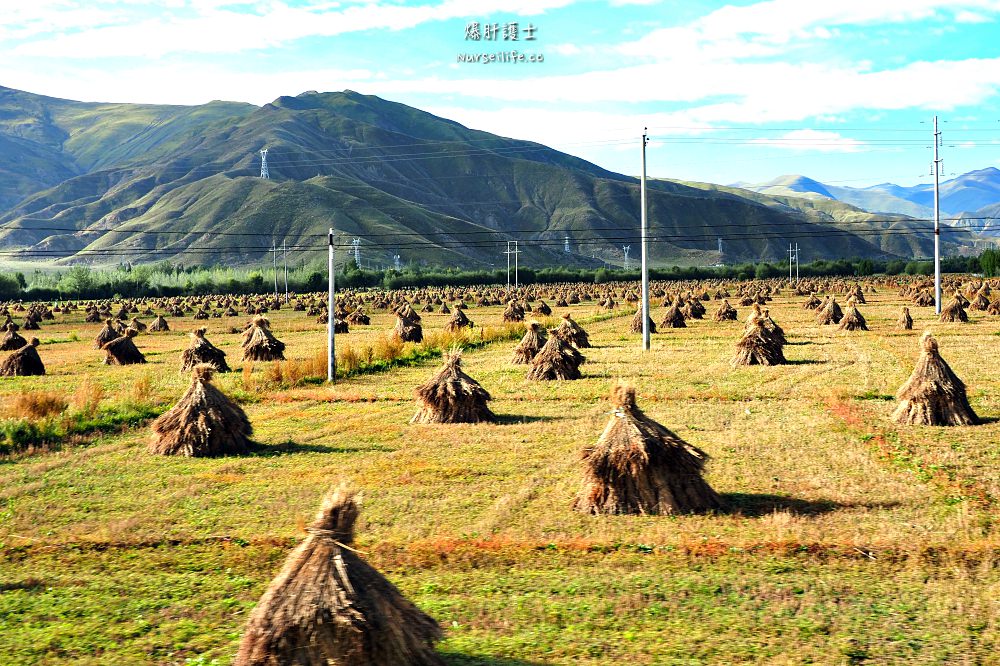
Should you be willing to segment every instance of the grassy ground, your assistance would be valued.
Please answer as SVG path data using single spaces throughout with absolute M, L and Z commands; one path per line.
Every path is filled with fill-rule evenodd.
M 886 291 L 861 308 L 873 332 L 843 333 L 815 325 L 797 297 L 776 299 L 771 313 L 787 332 L 789 366 L 732 370 L 728 364 L 741 324 L 700 321 L 654 336 L 652 352 L 643 355 L 625 317 L 587 324 L 593 343 L 582 381 L 527 383 L 523 366 L 508 365 L 513 342 L 501 342 L 466 353 L 464 365 L 494 396 L 495 425 L 411 426 L 413 388 L 431 374 L 436 360 L 326 385 L 281 386 L 267 380 L 267 366 L 219 377 L 218 385 L 242 400 L 264 448 L 252 456 L 211 460 L 160 459 L 146 455 L 147 427 L 86 435 L 59 449 L 12 457 L 0 464 L 0 630 L 9 663 L 229 663 L 249 611 L 329 488 L 346 479 L 365 493 L 357 548 L 446 628 L 441 650 L 451 664 L 895 663 L 1000 664 L 1000 542 L 996 525 L 1000 495 L 1000 410 L 995 367 L 1000 319 L 973 313 L 971 324 L 937 324 L 930 309 L 913 308 L 915 331 L 893 330 L 900 302 Z M 634 382 L 644 411 L 713 456 L 706 477 L 732 508 L 724 515 L 671 517 L 585 517 L 568 508 L 580 482 L 579 449 L 597 439 L 608 417 L 610 384 L 619 376 Z M 176 372 L 191 322 L 171 318 L 175 333 L 137 337 L 151 364 L 107 369 L 90 343 L 99 327 L 71 318 L 44 326 L 40 351 L 51 374 L 0 382 L 5 405 L 21 390 L 58 392 L 73 405 L 100 387 L 106 410 L 134 403 L 163 409 L 179 396 L 189 380 Z M 914 428 L 891 425 L 892 394 L 911 372 L 923 328 L 938 334 L 943 355 L 969 387 L 971 402 L 986 424 L 970 428 Z M 324 330 L 303 314 L 284 311 L 269 315 L 291 358 L 306 363 L 322 350 Z M 238 367 L 238 335 L 226 332 L 246 319 L 209 320 L 209 336 Z M 342 340 L 367 345 L 392 326 L 389 316 L 376 314 L 371 327 L 356 327 Z M 471 308 L 468 315 L 479 325 L 499 324 L 499 308 Z M 443 327 L 446 315 L 425 315 L 425 333 Z M 578 321 L 597 313 L 596 304 L 570 307 Z

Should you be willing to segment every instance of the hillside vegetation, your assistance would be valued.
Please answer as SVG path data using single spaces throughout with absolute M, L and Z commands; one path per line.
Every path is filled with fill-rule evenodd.
M 535 143 L 496 136 L 396 103 L 350 91 L 282 97 L 261 107 L 219 102 L 195 107 L 76 103 L 0 88 L 0 138 L 17 147 L 18 160 L 0 190 L 0 248 L 21 251 L 18 257 L 100 264 L 182 258 L 189 263 L 236 264 L 265 256 L 272 242 L 290 244 L 308 260 L 321 256 L 328 226 L 361 238 L 369 260 L 385 265 L 398 253 L 405 263 L 483 268 L 502 263 L 507 238 L 521 239 L 524 265 L 590 266 L 621 261 L 621 246 L 638 243 L 639 189 L 636 180 Z M 847 257 L 910 258 L 926 255 L 932 236 L 919 226 L 906 227 L 908 238 L 901 243 L 891 225 L 861 227 L 819 206 L 739 192 L 656 180 L 648 193 L 653 263 L 686 265 L 781 259 L 790 240 L 799 242 L 807 260 Z M 259 149 L 267 147 L 271 180 L 259 179 Z M 571 253 L 562 252 L 564 237 L 570 236 Z M 726 246 L 721 257 L 717 250 L 720 237 Z

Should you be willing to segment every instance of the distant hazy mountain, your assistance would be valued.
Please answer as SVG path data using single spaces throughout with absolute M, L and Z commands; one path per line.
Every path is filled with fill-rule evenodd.
M 763 184 L 756 185 L 740 183 L 733 186 L 770 195 L 781 196 L 793 196 L 811 198 L 821 197 L 822 198 L 833 199 L 837 198 L 821 183 L 805 176 L 797 175 L 785 175 Z
M 137 262 L 176 258 L 188 263 L 244 263 L 265 257 L 272 241 L 294 247 L 298 257 L 322 256 L 327 227 L 362 239 L 362 257 L 386 264 L 397 252 L 405 262 L 472 267 L 506 264 L 501 252 L 508 237 L 520 238 L 525 265 L 594 265 L 594 258 L 614 258 L 623 244 L 638 244 L 639 190 L 636 180 L 538 144 L 481 132 L 404 105 L 350 91 L 281 97 L 261 107 L 219 101 L 195 107 L 80 103 L 0 88 L 0 246 L 49 255 L 54 260 L 113 262 L 121 255 Z M 933 240 L 925 228 L 906 229 L 906 220 L 870 223 L 863 212 L 829 204 L 831 191 L 812 180 L 787 182 L 789 198 L 661 180 L 650 183 L 649 210 L 654 264 L 718 262 L 718 240 L 723 239 L 725 262 L 781 259 L 789 241 L 797 241 L 808 258 L 926 256 Z M 259 178 L 259 149 L 267 147 L 270 179 Z M 563 237 L 570 236 L 573 252 L 563 253 Z
M 838 200 L 844 202 L 873 213 L 888 213 L 905 215 L 916 218 L 927 219 L 933 215 L 933 209 L 922 205 L 906 198 L 904 188 L 889 184 L 885 184 L 864 188 L 856 188 L 833 186 L 828 188 L 832 196 Z
M 871 213 L 855 206 L 811 192 L 796 195 L 766 194 L 736 187 L 694 182 L 683 182 L 688 186 L 719 192 L 725 192 L 753 200 L 777 210 L 799 213 L 812 220 L 828 225 L 845 233 L 850 233 L 864 237 L 888 254 L 907 257 L 927 257 L 933 254 L 933 236 L 927 232 L 931 228 L 927 222 L 892 213 Z M 971 241 L 964 228 L 942 235 L 942 250 L 949 254 L 959 254 L 967 250 Z
M 1000 237 L 1000 203 L 996 203 L 982 208 L 976 211 L 972 212 L 963 213 L 953 224 L 958 227 L 965 228 L 989 236 L 996 236 Z
M 740 187 L 767 194 L 788 194 L 812 197 L 824 197 L 838 200 L 874 213 L 896 213 L 924 219 L 933 216 L 933 184 L 924 184 L 908 187 L 885 183 L 864 188 L 843 187 L 823 184 L 804 176 L 788 175 L 763 184 L 741 184 Z M 1000 202 L 1000 169 L 990 167 L 974 171 L 940 183 L 940 206 L 943 216 L 956 217 L 964 212 L 975 211 Z

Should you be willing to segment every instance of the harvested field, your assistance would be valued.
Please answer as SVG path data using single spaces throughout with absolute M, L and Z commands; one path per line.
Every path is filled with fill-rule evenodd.
M 474 327 L 461 366 L 489 392 L 497 423 L 413 425 L 414 391 L 442 363 L 437 353 L 454 341 L 441 334 L 451 314 L 421 312 L 425 344 L 392 347 L 393 312 L 364 306 L 372 325 L 354 325 L 336 341 L 341 354 L 394 353 L 403 360 L 395 367 L 323 384 L 325 326 L 290 308 L 267 312 L 273 334 L 285 344 L 285 362 L 243 365 L 239 336 L 250 315 L 201 320 L 166 315 L 171 331 L 134 337 L 148 364 L 107 367 L 92 341 L 104 323 L 84 323 L 84 309 L 44 322 L 37 335 L 46 376 L 0 378 L 4 442 L 31 439 L 14 425 L 31 423 L 44 434 L 28 451 L 8 450 L 0 465 L 0 624 L 5 664 L 230 664 L 246 619 L 328 490 L 345 480 L 364 494 L 356 549 L 445 630 L 438 651 L 455 665 L 772 663 L 777 664 L 989 664 L 1000 652 L 1000 415 L 996 356 L 1000 348 L 1000 317 L 969 309 L 969 323 L 949 323 L 878 282 L 862 307 L 870 332 L 825 327 L 788 289 L 766 304 L 784 334 L 786 366 L 730 366 L 749 308 L 730 298 L 740 320 L 687 319 L 685 328 L 658 328 L 648 355 L 631 329 L 632 306 L 606 312 L 597 299 L 554 309 L 548 327 L 567 311 L 590 335 L 581 380 L 527 381 L 528 366 L 509 363 L 525 324 L 503 325 L 504 305 L 468 308 Z M 610 387 L 619 378 L 632 383 L 643 412 L 710 456 L 703 476 L 729 507 L 724 513 L 696 515 L 586 515 L 571 508 L 582 479 L 581 449 L 596 442 L 608 420 Z M 191 382 L 179 369 L 191 330 L 202 325 L 233 367 L 213 382 L 246 410 L 259 448 L 247 455 L 218 458 L 179 458 L 148 455 L 149 421 L 175 403 Z M 965 385 L 981 426 L 908 427 L 893 423 L 894 395 L 913 370 L 922 331 L 933 330 L 943 357 Z M 913 331 L 895 326 L 903 305 L 910 307 Z M 666 311 L 657 297 L 650 317 L 660 323 Z M 711 314 L 722 301 L 704 302 Z

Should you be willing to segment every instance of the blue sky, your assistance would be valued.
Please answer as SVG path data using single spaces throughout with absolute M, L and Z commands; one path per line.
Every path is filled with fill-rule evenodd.
M 262 104 L 284 94 L 350 89 L 406 103 L 485 131 L 542 142 L 623 173 L 639 172 L 639 134 L 650 127 L 649 175 L 721 183 L 765 181 L 786 173 L 801 173 L 828 183 L 859 186 L 889 181 L 904 184 L 926 182 L 930 167 L 930 118 L 941 116 L 946 175 L 1000 164 L 1000 0 L 771 0 L 767 2 L 659 2 L 647 0 L 428 0 L 420 3 L 379 0 L 324 1 L 142 0 L 0 0 L 0 85 L 77 100 L 194 104 L 220 98 Z M 519 25 L 519 40 L 466 40 L 470 23 Z M 511 52 L 544 57 L 542 62 L 459 63 L 459 56 Z M 534 40 L 526 40 L 527 25 L 535 26 Z

